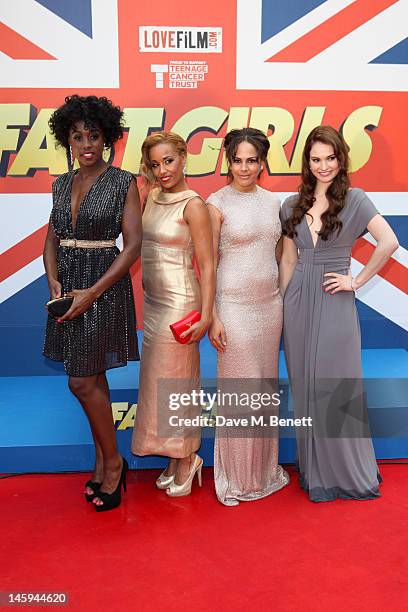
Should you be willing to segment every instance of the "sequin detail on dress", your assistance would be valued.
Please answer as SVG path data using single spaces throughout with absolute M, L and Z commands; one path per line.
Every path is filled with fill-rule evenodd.
M 225 327 L 227 342 L 226 352 L 218 355 L 218 385 L 222 388 L 222 379 L 246 378 L 261 379 L 277 379 L 279 347 L 282 327 L 282 299 L 279 291 L 277 262 L 275 256 L 275 248 L 281 234 L 278 197 L 266 190 L 257 186 L 256 191 L 248 193 L 239 192 L 230 185 L 209 196 L 207 202 L 218 208 L 223 217 L 219 246 L 220 257 L 217 272 L 216 302 L 218 315 Z M 268 436 L 257 438 L 234 437 L 234 431 L 223 428 L 222 434 L 216 434 L 214 456 L 214 475 L 217 497 L 225 505 L 237 505 L 240 501 L 248 501 L 264 497 L 286 486 L 289 481 L 288 474 L 278 464 L 278 436 Z
M 57 361 L 63 361 L 67 374 L 71 376 L 90 376 L 115 367 L 126 365 L 127 361 L 139 359 L 136 330 L 136 320 L 132 287 L 130 275 L 126 275 L 103 293 L 84 314 L 60 325 L 49 316 L 47 323 L 44 351 L 44 356 Z M 50 220 L 59 239 L 102 240 L 116 240 L 121 232 L 122 214 L 127 193 L 132 177 L 131 173 L 109 166 L 97 179 L 85 196 L 79 207 L 74 235 L 71 216 L 71 190 L 74 173 L 70 172 L 59 177 L 53 184 L 53 207 Z M 117 247 L 86 249 L 59 246 L 57 254 L 58 280 L 62 285 L 62 292 L 67 293 L 74 289 L 85 289 L 93 285 L 111 266 L 119 252 Z

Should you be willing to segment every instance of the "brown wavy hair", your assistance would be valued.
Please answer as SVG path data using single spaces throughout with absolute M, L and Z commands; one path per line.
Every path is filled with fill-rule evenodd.
M 187 145 L 183 138 L 174 132 L 159 131 L 148 136 L 144 141 L 141 148 L 142 155 L 141 160 L 140 172 L 145 181 L 150 187 L 155 184 L 156 180 L 151 167 L 150 155 L 149 155 L 151 148 L 159 144 L 170 144 L 175 148 L 179 155 L 187 157 Z
M 328 209 L 321 215 L 322 227 L 319 233 L 322 240 L 327 240 L 332 233 L 341 231 L 342 223 L 338 216 L 344 206 L 347 193 L 350 187 L 349 172 L 349 148 L 342 135 L 331 126 L 318 126 L 312 130 L 306 141 L 302 157 L 301 183 L 298 190 L 299 196 L 291 216 L 283 224 L 283 234 L 291 238 L 297 235 L 296 227 L 302 220 L 316 200 L 314 193 L 317 180 L 310 170 L 310 152 L 313 145 L 318 142 L 332 146 L 339 163 L 339 171 L 335 178 L 326 191 L 326 195 L 329 205 Z

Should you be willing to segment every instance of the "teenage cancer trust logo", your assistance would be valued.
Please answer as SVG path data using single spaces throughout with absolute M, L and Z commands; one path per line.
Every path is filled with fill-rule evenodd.
M 197 88 L 199 83 L 203 82 L 208 71 L 208 66 L 207 62 L 194 60 L 195 61 L 184 60 L 180 61 L 172 60 L 167 64 L 151 64 L 151 72 L 156 74 L 156 89 L 164 88 L 165 84 L 164 79 L 164 75 L 168 72 L 168 87 L 172 89 L 176 88 L 181 89 L 186 89 Z
M 139 48 L 140 52 L 196 53 L 222 53 L 222 27 L 202 27 L 158 26 L 139 26 Z

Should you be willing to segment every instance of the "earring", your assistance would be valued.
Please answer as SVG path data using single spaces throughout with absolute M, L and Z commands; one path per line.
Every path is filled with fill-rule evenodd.
M 184 164 L 183 169 L 183 174 L 185 177 L 186 173 L 186 167 Z
M 71 144 L 69 147 L 69 151 L 70 165 L 72 169 L 73 167 L 74 161 L 72 149 Z

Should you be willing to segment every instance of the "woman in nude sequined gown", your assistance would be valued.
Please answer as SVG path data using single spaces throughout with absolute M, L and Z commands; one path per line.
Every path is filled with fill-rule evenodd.
M 218 352 L 218 386 L 222 389 L 224 379 L 260 379 L 252 384 L 242 385 L 242 391 L 265 391 L 265 380 L 277 379 L 279 346 L 282 327 L 282 301 L 279 290 L 275 248 L 280 238 L 279 201 L 275 195 L 257 185 L 257 180 L 267 156 L 269 141 L 261 131 L 250 128 L 231 131 L 225 138 L 225 149 L 232 179 L 230 184 L 209 196 L 208 201 L 213 230 L 214 249 L 219 258 L 216 286 L 216 305 L 212 324 L 209 331 L 210 341 Z M 217 428 L 214 453 L 214 475 L 217 498 L 224 504 L 230 506 L 264 497 L 286 486 L 289 481 L 288 475 L 278 464 L 278 433 L 269 426 L 267 432 L 252 430 L 250 437 L 226 427 Z
M 187 151 L 186 143 L 176 134 L 161 132 L 147 137 L 142 147 L 142 171 L 151 183 L 159 182 L 160 187 L 150 190 L 143 216 L 142 262 L 144 294 L 144 335 L 142 349 L 139 395 L 132 446 L 132 451 L 139 455 L 162 455 L 170 458 L 169 465 L 156 482 L 158 489 L 165 489 L 170 497 L 190 494 L 192 479 L 197 471 L 201 483 L 202 460 L 196 453 L 200 445 L 200 432 L 198 428 L 186 428 L 168 423 L 171 417 L 190 418 L 198 414 L 199 407 L 191 405 L 172 412 L 169 408 L 169 393 L 188 393 L 199 388 L 200 380 L 199 341 L 208 329 L 211 319 L 214 296 L 214 271 L 211 242 L 211 225 L 207 208 L 200 197 L 188 188 L 183 174 Z M 201 310 L 201 320 L 190 328 L 190 341 L 184 345 L 175 341 L 168 326 L 183 318 L 192 310 Z M 197 279 L 193 264 L 193 254 L 200 270 L 200 283 Z

